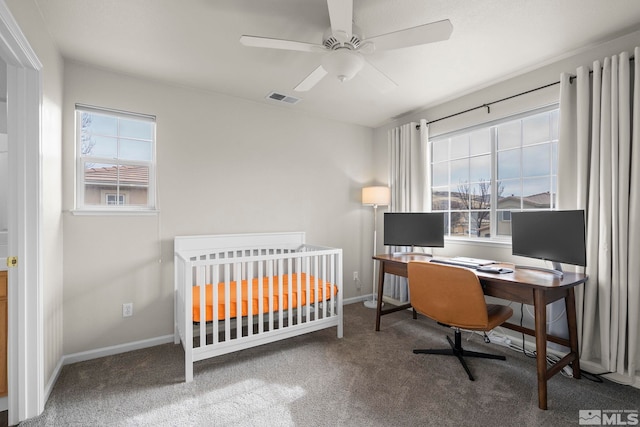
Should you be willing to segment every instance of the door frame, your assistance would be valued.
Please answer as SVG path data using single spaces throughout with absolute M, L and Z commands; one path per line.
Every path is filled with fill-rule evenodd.
M 41 189 L 42 173 L 41 125 L 42 87 L 41 63 L 3 0 L 0 3 L 0 56 L 7 64 L 7 123 L 9 170 L 8 255 L 19 257 L 17 267 L 8 268 L 8 395 L 9 425 L 14 425 L 23 420 L 39 415 L 44 410 L 44 357 L 42 277 L 41 223 L 42 201 Z

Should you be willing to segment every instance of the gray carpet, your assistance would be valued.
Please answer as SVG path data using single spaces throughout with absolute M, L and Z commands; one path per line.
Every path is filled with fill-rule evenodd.
M 358 304 L 345 306 L 345 331 L 343 339 L 337 339 L 333 328 L 196 363 L 193 383 L 184 383 L 184 360 L 181 346 L 170 344 L 65 366 L 40 417 L 24 422 L 21 426 L 429 426 L 494 426 L 498 425 L 553 426 L 578 425 L 579 410 L 600 409 L 640 410 L 640 390 L 606 381 L 600 383 L 584 379 L 576 380 L 558 375 L 549 381 L 549 411 L 537 409 L 536 360 L 494 344 L 485 344 L 480 336 L 463 334 L 463 346 L 468 350 L 503 353 L 508 361 L 469 359 L 470 368 L 476 377 L 476 382 L 469 381 L 458 361 L 449 356 L 413 355 L 412 348 L 447 347 L 445 335 L 453 332 L 423 317 L 413 321 L 409 310 L 383 316 L 381 332 L 374 332 L 375 312 Z

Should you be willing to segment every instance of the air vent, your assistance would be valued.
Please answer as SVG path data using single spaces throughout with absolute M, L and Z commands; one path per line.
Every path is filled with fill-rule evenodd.
M 294 104 L 298 103 L 301 99 L 294 97 L 275 92 L 271 92 L 266 98 L 270 100 L 275 101 L 281 103 Z

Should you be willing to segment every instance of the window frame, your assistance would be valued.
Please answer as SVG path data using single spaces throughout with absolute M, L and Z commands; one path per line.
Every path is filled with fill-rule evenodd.
M 440 134 L 429 138 L 428 143 L 428 150 L 429 154 L 427 168 L 429 176 L 428 182 L 430 186 L 428 189 L 431 201 L 428 207 L 430 211 L 444 212 L 447 216 L 447 231 L 445 235 L 445 240 L 473 244 L 511 244 L 511 235 L 499 235 L 497 221 L 507 209 L 498 209 L 497 179 L 498 171 L 498 150 L 496 134 L 498 126 L 513 121 L 520 120 L 540 114 L 559 110 L 559 103 L 555 102 L 544 106 L 527 110 L 523 112 L 502 117 L 498 119 L 480 123 Z M 464 236 L 451 234 L 450 224 L 451 213 L 460 211 L 451 209 L 451 182 L 448 180 L 449 191 L 448 206 L 446 210 L 433 210 L 433 170 L 432 166 L 433 160 L 433 143 L 482 130 L 489 129 L 491 138 L 491 181 L 489 225 L 490 229 L 490 237 L 474 237 L 467 232 Z M 538 208 L 534 210 L 557 210 L 557 170 L 552 169 L 549 176 L 553 179 L 550 189 L 555 191 L 550 194 L 550 206 L 546 208 Z M 555 137 L 550 137 L 549 144 L 559 143 L 559 136 L 556 132 Z M 520 180 L 522 181 L 523 162 L 521 158 L 520 169 Z M 555 160 L 551 159 L 552 164 L 557 165 L 557 148 L 555 154 Z M 508 211 L 523 211 L 522 202 L 519 209 L 508 209 Z M 473 214 L 478 209 L 468 209 L 469 214 Z M 521 139 L 520 151 L 524 148 Z M 469 157 L 461 157 L 460 159 L 473 157 L 470 153 Z M 451 162 L 451 157 L 445 161 Z M 450 165 L 448 170 L 450 174 Z
M 75 182 L 75 208 L 72 212 L 76 214 L 117 214 L 121 213 L 130 214 L 152 214 L 157 212 L 156 199 L 157 180 L 156 173 L 157 166 L 156 157 L 157 140 L 156 135 L 156 116 L 81 104 L 76 104 L 74 113 L 75 121 L 75 161 L 76 165 Z M 151 123 L 152 127 L 151 144 L 151 161 L 122 159 L 118 156 L 114 157 L 87 156 L 82 154 L 82 113 L 91 113 L 123 119 Z M 99 199 L 104 199 L 105 204 L 86 204 L 85 199 L 86 184 L 85 179 L 85 166 L 88 163 L 111 164 L 133 166 L 142 166 L 148 168 L 147 205 L 126 205 L 129 200 L 126 189 L 119 193 L 111 190 L 102 190 Z M 113 194 L 120 194 L 125 199 L 125 204 L 107 204 L 105 195 L 107 192 Z

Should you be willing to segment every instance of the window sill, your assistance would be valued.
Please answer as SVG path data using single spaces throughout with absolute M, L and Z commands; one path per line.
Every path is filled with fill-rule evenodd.
M 158 215 L 160 211 L 155 209 L 149 210 L 139 210 L 131 209 L 133 210 L 97 209 L 75 209 L 73 210 L 69 210 L 70 213 L 75 216 L 153 216 Z
M 511 248 L 511 239 L 476 239 L 460 237 L 445 237 L 445 242 L 452 244 L 458 245 L 479 246 L 484 247 Z

